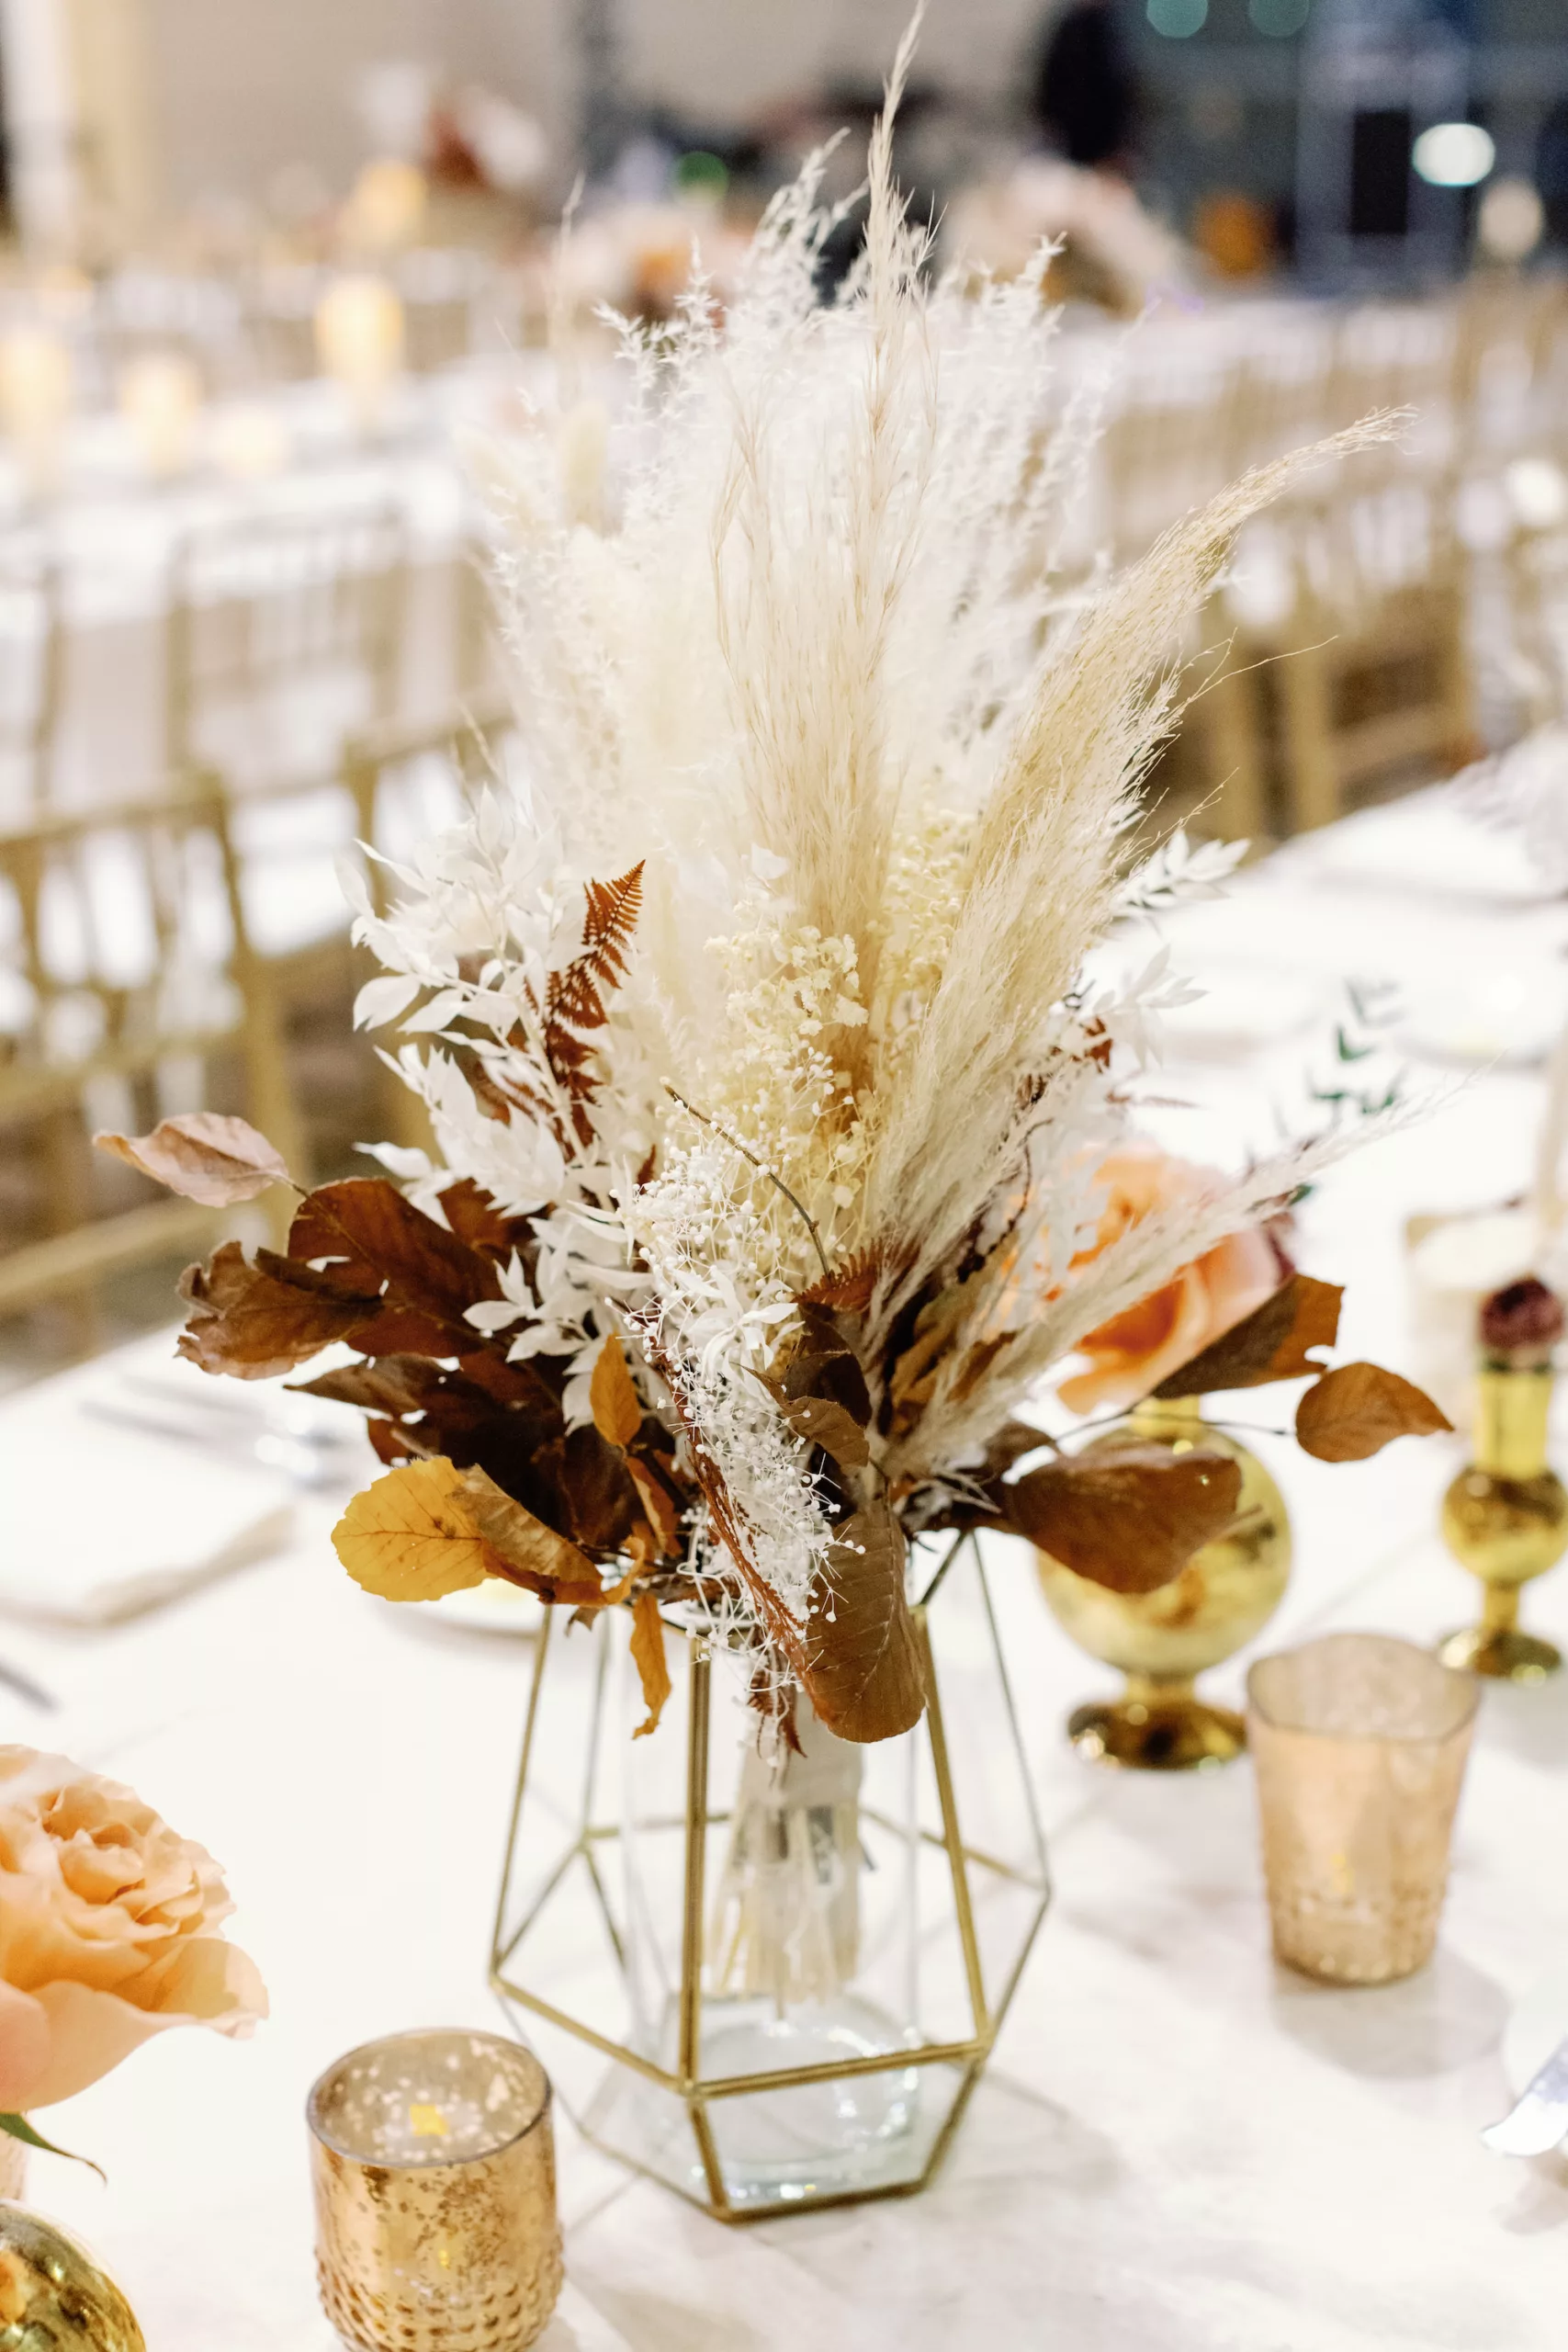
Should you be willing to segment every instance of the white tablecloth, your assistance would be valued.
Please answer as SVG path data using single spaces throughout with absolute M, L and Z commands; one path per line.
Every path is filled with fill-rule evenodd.
M 945 2170 L 921 2198 L 729 2231 L 586 2149 L 558 2119 L 571 2294 L 544 2340 L 547 2352 L 797 2352 L 802 2343 L 903 2352 L 1561 2352 L 1568 2162 L 1498 2160 L 1475 2135 L 1508 2104 L 1497 2046 L 1510 2002 L 1567 1952 L 1568 1684 L 1485 1691 L 1438 1960 L 1414 1980 L 1381 1991 L 1328 1991 L 1278 1970 L 1269 1956 L 1249 1768 L 1179 1782 L 1111 1776 L 1080 1765 L 1060 1736 L 1068 1704 L 1110 1682 L 1032 1607 L 1018 1609 L 1013 1666 L 1050 1838 L 1058 1895 Z M 528 1666 L 527 1648 L 379 1606 L 353 1589 L 329 1553 L 330 1501 L 303 1504 L 294 1548 L 154 1616 L 92 1636 L 5 1628 L 0 1649 L 61 1691 L 62 1714 L 46 1720 L 0 1693 L 0 1728 L 121 1776 L 224 1860 L 242 1906 L 234 1929 L 268 1977 L 275 2016 L 252 2045 L 167 2035 L 45 2125 L 105 2164 L 110 2183 L 37 2157 L 34 2201 L 77 2222 L 117 2269 L 159 2352 L 327 2352 L 313 2293 L 302 2099 L 318 2068 L 367 2036 L 423 2022 L 494 2023 L 484 1963 Z M 1237 902 L 1194 910 L 1177 923 L 1184 955 L 1230 963 L 1258 953 L 1325 993 L 1342 974 L 1441 974 L 1479 958 L 1551 970 L 1568 942 L 1568 910 L 1457 884 L 1414 899 L 1345 869 L 1320 840 L 1247 878 Z M 1405 1348 L 1398 1229 L 1406 1210 L 1498 1198 L 1528 1181 L 1540 1076 L 1498 1069 L 1328 1179 L 1303 1211 L 1301 1252 L 1309 1270 L 1350 1283 L 1346 1345 L 1398 1363 Z M 1296 1520 L 1298 1572 L 1265 1646 L 1330 1625 L 1391 1628 L 1425 1641 L 1467 1618 L 1475 1595 L 1435 1540 L 1436 1505 L 1459 1442 L 1402 1443 L 1371 1464 L 1328 1469 L 1269 1442 Z M 1304 1028 L 1216 1077 L 1194 1056 L 1168 1089 L 1255 1118 L 1270 1091 L 1292 1095 L 1314 1039 Z M 93 1465 L 63 1406 L 57 1447 L 39 1443 L 37 1471 L 69 1494 Z M 1529 1622 L 1568 1644 L 1568 1572 L 1531 1589 Z M 1190 1147 L 1221 1149 L 1217 1110 L 1170 1113 Z M 998 1572 L 1028 1587 L 1028 1555 L 999 1543 Z M 1237 1693 L 1245 1659 L 1213 1676 L 1216 1694 Z

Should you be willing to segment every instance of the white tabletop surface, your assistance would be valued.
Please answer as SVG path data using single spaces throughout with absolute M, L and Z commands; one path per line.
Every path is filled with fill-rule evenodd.
M 1029 1607 L 1012 1656 L 1058 1890 L 991 2064 L 940 2177 L 921 2198 L 729 2231 L 592 2153 L 558 2119 L 570 2285 L 544 2352 L 796 2352 L 801 2344 L 920 2352 L 978 2345 L 1005 2352 L 1561 2352 L 1568 2161 L 1497 2159 L 1476 2136 L 1508 2103 L 1498 2047 L 1511 2002 L 1567 1955 L 1568 1676 L 1538 1690 L 1485 1692 L 1437 1961 L 1414 1980 L 1384 1990 L 1325 1990 L 1277 1969 L 1269 1955 L 1249 1768 L 1180 1781 L 1113 1777 L 1080 1764 L 1060 1736 L 1066 1708 L 1111 1679 Z M 110 1633 L 0 1630 L 0 1650 L 59 1690 L 61 1713 L 45 1719 L 0 1692 L 0 1730 L 121 1777 L 224 1860 L 242 1908 L 232 1928 L 268 1978 L 274 2018 L 248 2046 L 194 2033 L 164 2036 L 43 2125 L 105 2165 L 110 2185 L 44 2156 L 34 2159 L 33 2199 L 80 2226 L 121 2276 L 155 2352 L 329 2352 L 314 2298 L 302 2101 L 314 2073 L 352 2043 L 415 2023 L 495 2023 L 484 1963 L 529 1658 L 525 1643 L 475 1636 L 361 1596 L 330 1554 L 331 1498 L 302 1500 L 288 1553 Z M 1438 980 L 1504 965 L 1555 983 L 1568 938 L 1568 906 L 1529 899 L 1479 856 L 1402 893 L 1350 835 L 1306 842 L 1175 924 L 1182 956 L 1241 978 L 1264 961 L 1329 1006 L 1344 975 Z M 1400 1228 L 1407 1211 L 1499 1200 L 1528 1182 L 1540 1075 L 1501 1066 L 1328 1179 L 1303 1213 L 1301 1253 L 1309 1271 L 1348 1283 L 1348 1350 L 1409 1363 Z M 1371 1464 L 1328 1469 L 1269 1442 L 1297 1522 L 1297 1573 L 1266 1647 L 1330 1625 L 1389 1628 L 1426 1641 L 1469 1616 L 1474 1593 L 1435 1541 L 1435 1509 L 1459 1442 L 1404 1442 Z M 1289 1031 L 1225 1069 L 1195 1046 L 1166 1090 L 1210 1107 L 1165 1114 L 1174 1142 L 1214 1158 L 1320 1055 L 1323 1025 L 1294 1027 L 1280 996 Z M 92 1475 L 91 1435 L 72 1399 L 104 1366 L 62 1384 L 56 1438 L 38 1440 L 35 1475 L 58 1481 L 62 1511 Z M 1531 1589 L 1529 1622 L 1568 1643 L 1568 1574 Z M 1027 1585 L 1028 1556 L 1001 1542 L 997 1568 Z M 1237 1693 L 1245 1658 L 1213 1677 L 1217 1696 Z M 179 1481 L 183 1449 L 149 1437 Z

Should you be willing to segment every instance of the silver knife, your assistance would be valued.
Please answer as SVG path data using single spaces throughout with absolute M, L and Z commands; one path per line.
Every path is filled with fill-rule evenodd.
M 1531 2080 L 1509 2113 L 1479 2134 L 1483 2143 L 1498 2154 L 1518 2156 L 1540 2155 L 1554 2150 L 1568 2133 L 1568 2039 L 1566 2035 Z

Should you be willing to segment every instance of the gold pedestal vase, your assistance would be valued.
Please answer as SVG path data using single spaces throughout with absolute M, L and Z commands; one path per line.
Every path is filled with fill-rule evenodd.
M 1079 1576 L 1043 1551 L 1035 1554 L 1042 1589 L 1055 1616 L 1077 1644 L 1125 1677 L 1120 1695 L 1077 1707 L 1068 1720 L 1068 1736 L 1089 1760 L 1140 1770 L 1173 1771 L 1213 1768 L 1234 1759 L 1247 1745 L 1244 1717 L 1199 1696 L 1194 1679 L 1251 1641 L 1272 1615 L 1287 1588 L 1292 1560 L 1291 1529 L 1283 1499 L 1269 1471 L 1245 1445 L 1202 1421 L 1199 1398 L 1143 1402 L 1120 1424 L 1082 1449 L 1086 1455 L 1112 1458 L 1118 1449 L 1156 1443 L 1179 1453 L 1200 1443 L 1239 1463 L 1243 1476 L 1234 1530 L 1197 1551 L 1173 1582 L 1145 1594 L 1119 1594 Z
M 1568 1491 L 1546 1464 L 1547 1430 L 1553 1376 L 1550 1365 L 1521 1367 L 1486 1363 L 1479 1372 L 1473 1461 L 1452 1481 L 1444 1498 L 1440 1526 L 1450 1553 L 1483 1586 L 1481 1622 L 1450 1635 L 1438 1646 L 1442 1662 L 1492 1679 L 1539 1683 L 1561 1667 L 1561 1653 L 1553 1644 L 1524 1631 L 1517 1623 L 1522 1587 L 1554 1566 L 1568 1547 Z
M 558 2093 L 591 2141 L 728 2222 L 917 2191 L 938 2165 L 990 2049 L 1049 1899 L 1043 1845 L 978 1544 L 964 1535 L 912 1560 L 928 1704 L 918 1725 L 901 1737 L 864 1747 L 840 1743 L 798 1702 L 801 1754 L 773 1758 L 749 1698 L 750 1666 L 702 1631 L 666 1629 L 674 1688 L 657 1733 L 632 1737 L 644 1710 L 623 1611 L 565 1633 L 548 1620 L 536 1654 L 491 1967 L 493 1985 L 520 2029 L 544 2054 Z

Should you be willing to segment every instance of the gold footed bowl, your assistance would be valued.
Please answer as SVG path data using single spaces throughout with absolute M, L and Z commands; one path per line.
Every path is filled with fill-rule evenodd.
M 142 2333 L 124 2296 L 87 2250 L 60 2226 L 17 2205 L 0 2202 L 0 2352 L 147 2352 Z
M 1134 1444 L 1163 1443 L 1182 1452 L 1199 1442 L 1238 1462 L 1243 1476 L 1234 1530 L 1195 1553 L 1174 1582 L 1146 1595 L 1120 1595 L 1080 1577 L 1045 1553 L 1035 1554 L 1042 1589 L 1054 1614 L 1077 1645 L 1124 1674 L 1124 1687 L 1116 1698 L 1080 1705 L 1068 1719 L 1068 1737 L 1088 1760 L 1137 1770 L 1179 1771 L 1217 1768 L 1234 1759 L 1247 1745 L 1244 1717 L 1199 1697 L 1194 1679 L 1251 1641 L 1276 1610 L 1289 1582 L 1292 1542 L 1284 1501 L 1273 1478 L 1248 1448 L 1201 1420 L 1199 1399 L 1140 1404 L 1124 1422 L 1086 1446 L 1083 1453 L 1101 1458 Z

